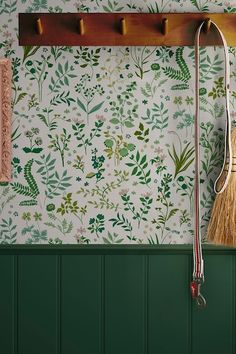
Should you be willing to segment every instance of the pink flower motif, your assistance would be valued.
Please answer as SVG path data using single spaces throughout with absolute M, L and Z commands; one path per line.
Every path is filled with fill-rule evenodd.
M 144 192 L 146 193 L 142 193 L 142 195 L 144 198 L 148 198 L 152 196 L 152 192 Z
M 102 115 L 96 115 L 96 120 L 98 120 L 104 122 L 106 121 L 106 118 Z
M 125 195 L 129 192 L 129 189 L 122 189 L 121 191 L 120 189 L 119 195 L 122 195 L 120 196 Z
M 11 38 L 11 33 L 8 31 L 4 32 L 3 33 L 3 37 L 9 38 L 10 36 Z
M 85 228 L 81 226 L 81 227 L 77 229 L 77 233 L 79 234 L 83 234 L 87 231 L 86 230 Z
M 160 147 L 159 145 L 156 149 L 155 147 L 155 151 L 154 149 L 155 153 L 160 154 L 163 152 L 163 148 L 162 150 Z

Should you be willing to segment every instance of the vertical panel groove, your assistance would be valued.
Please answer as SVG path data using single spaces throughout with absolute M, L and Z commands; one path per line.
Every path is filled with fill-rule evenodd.
M 192 314 L 193 300 L 192 300 L 190 291 L 189 289 L 188 300 L 188 332 L 189 330 L 188 334 L 189 354 L 192 354 L 192 318 Z M 191 281 L 192 277 L 192 256 L 189 256 L 188 259 L 188 278 L 189 282 Z
M 147 299 L 146 295 L 147 295 L 146 285 L 147 281 L 146 274 L 146 265 L 147 259 L 146 261 L 147 256 L 143 256 L 142 269 L 142 292 L 143 290 L 142 299 L 143 317 L 143 325 L 142 329 L 143 343 L 143 354 L 147 354 L 146 350 L 147 346 Z
M 207 306 L 203 311 L 200 311 L 194 303 L 193 310 L 193 354 L 207 354 L 211 353 L 218 354 L 231 354 L 233 345 L 232 326 L 233 321 L 232 304 L 233 289 L 232 286 L 232 256 L 223 256 L 215 254 L 217 255 L 206 255 L 205 259 L 206 281 L 203 288 L 204 290 L 203 295 L 206 296 Z
M 235 268 L 236 262 L 236 257 L 234 256 L 232 256 L 232 354 L 235 354 L 235 349 L 236 351 L 235 344 L 235 329 L 236 331 L 235 324 L 236 317 L 235 308 L 235 301 L 236 297 L 235 288 L 235 281 L 236 271 L 235 273 L 236 267 Z
M 102 255 L 101 258 L 101 265 L 100 288 L 100 297 L 101 295 L 100 304 L 100 318 L 101 322 L 100 329 L 100 352 L 101 354 L 105 354 L 105 255 Z
M 14 354 L 18 354 L 18 256 L 16 255 L 14 255 L 13 262 L 14 262 L 13 273 L 13 309 L 14 307 L 13 314 L 14 318 L 13 319 L 13 352 Z
M 144 353 L 147 354 L 148 354 L 148 273 L 149 261 L 149 257 L 147 254 L 144 258 Z
M 61 255 L 58 255 L 57 258 L 57 354 L 61 354 L 61 275 L 62 277 L 61 270 L 61 265 L 62 259 Z

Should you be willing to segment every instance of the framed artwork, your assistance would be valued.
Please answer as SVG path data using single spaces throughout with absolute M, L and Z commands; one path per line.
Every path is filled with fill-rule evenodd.
M 4 58 L 0 58 L 0 182 L 9 182 L 11 179 L 11 115 L 12 117 L 11 100 L 12 75 L 11 68 L 11 63 L 10 59 Z

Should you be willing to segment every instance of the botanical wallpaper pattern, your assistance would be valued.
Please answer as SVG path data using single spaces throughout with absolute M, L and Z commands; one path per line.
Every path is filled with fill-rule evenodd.
M 194 120 L 194 52 L 192 47 L 19 47 L 18 42 L 18 12 L 227 12 L 236 12 L 236 4 L 230 1 L 208 0 L 163 0 L 159 1 L 135 0 L 59 0 L 0 0 L 0 56 L 11 57 L 13 72 L 13 117 L 12 140 L 13 147 L 12 170 L 12 183 L 2 183 L 0 189 L 0 243 L 47 243 L 51 244 L 70 243 L 86 244 L 91 243 L 141 243 L 145 244 L 170 243 L 191 243 L 193 234 L 193 204 L 194 158 L 193 134 Z M 222 141 L 225 116 L 223 50 L 219 46 L 200 49 L 201 101 L 201 203 L 203 238 L 210 215 L 212 203 L 214 199 L 213 184 L 216 174 L 222 162 Z M 231 69 L 231 110 L 233 122 L 236 115 L 236 93 L 235 89 L 236 67 L 236 48 L 229 48 Z

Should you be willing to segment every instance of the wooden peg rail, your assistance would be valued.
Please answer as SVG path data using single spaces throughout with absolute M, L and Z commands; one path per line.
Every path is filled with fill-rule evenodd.
M 157 14 L 143 13 L 38 13 L 19 13 L 19 45 L 44 46 L 144 46 L 188 46 L 193 45 L 195 32 L 201 21 L 206 20 L 205 31 L 201 36 L 201 45 L 222 45 L 220 38 L 211 24 L 211 20 L 215 22 L 221 29 L 225 36 L 229 46 L 236 46 L 236 13 L 159 13 Z

